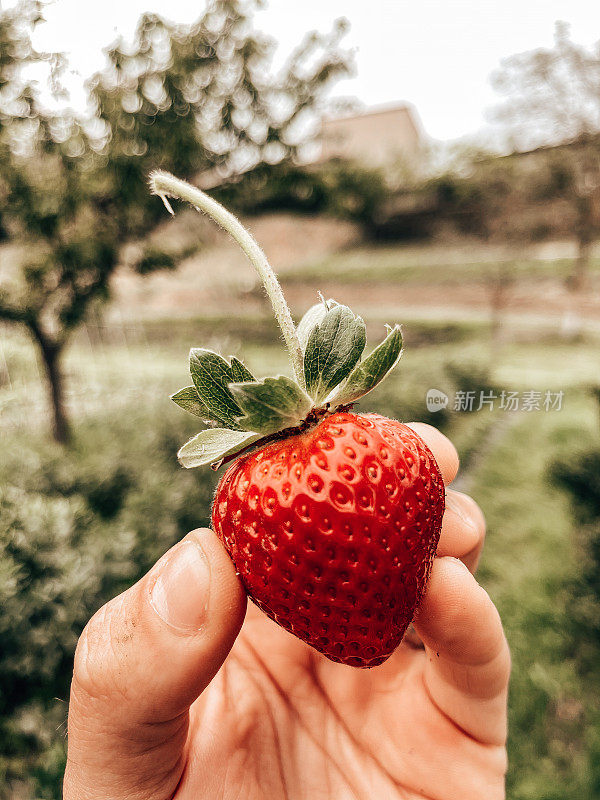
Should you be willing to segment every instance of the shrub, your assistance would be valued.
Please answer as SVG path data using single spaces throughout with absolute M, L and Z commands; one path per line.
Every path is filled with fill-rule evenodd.
M 136 581 L 170 545 L 191 529 L 208 522 L 214 478 L 210 470 L 182 471 L 174 458 L 177 447 L 189 432 L 187 420 L 168 414 L 129 411 L 109 424 L 98 420 L 79 425 L 73 447 L 65 452 L 31 434 L 13 435 L 0 476 L 0 641 L 0 787 L 0 798 L 24 797 L 60 797 L 59 783 L 65 756 L 64 725 L 75 642 L 88 619 L 104 602 Z
M 566 489 L 571 497 L 574 516 L 578 522 L 585 525 L 592 523 L 600 518 L 600 445 L 586 452 L 574 454 L 570 459 L 555 462 L 551 470 L 551 475 L 555 483 Z
M 357 222 L 369 230 L 373 225 L 379 209 L 384 201 L 390 196 L 390 189 L 381 170 L 343 161 L 332 161 L 322 165 L 311 167 L 280 165 L 258 168 L 243 176 L 242 180 L 216 188 L 213 194 L 228 207 L 233 207 L 244 213 L 259 213 L 267 211 L 291 211 L 314 214 L 322 213 Z
M 553 483 L 566 490 L 571 499 L 573 515 L 576 524 L 574 538 L 578 568 L 577 577 L 571 582 L 568 609 L 572 624 L 569 646 L 569 655 L 575 658 L 580 671 L 585 674 L 594 673 L 600 678 L 600 548 L 600 441 L 584 452 L 576 452 L 566 458 L 554 461 L 550 466 L 549 475 Z M 595 388 L 592 392 L 600 406 L 600 392 Z

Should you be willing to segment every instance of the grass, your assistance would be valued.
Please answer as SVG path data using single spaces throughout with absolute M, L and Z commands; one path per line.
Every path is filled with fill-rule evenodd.
M 474 480 L 473 493 L 486 514 L 489 530 L 479 576 L 500 610 L 514 661 L 510 701 L 509 796 L 515 800 L 590 797 L 590 765 L 586 758 L 586 739 L 589 721 L 586 709 L 592 706 L 597 687 L 586 685 L 565 653 L 571 624 L 564 609 L 569 583 L 576 578 L 577 570 L 570 533 L 572 525 L 567 498 L 547 481 L 548 463 L 578 447 L 593 432 L 597 410 L 591 399 L 580 393 L 561 413 L 532 415 L 516 424 L 486 461 Z
M 575 259 L 560 257 L 549 259 L 522 255 L 522 250 L 516 251 L 506 248 L 494 248 L 484 245 L 473 244 L 466 247 L 452 247 L 429 245 L 403 247 L 382 245 L 359 247 L 334 255 L 322 260 L 300 265 L 297 269 L 284 273 L 283 284 L 308 283 L 318 283 L 325 276 L 328 281 L 363 284 L 367 280 L 371 282 L 400 282 L 404 285 L 415 284 L 441 286 L 460 285 L 466 283 L 484 283 L 501 272 L 505 275 L 520 279 L 534 279 L 551 277 L 563 280 L 572 274 Z M 592 258 L 589 268 L 594 272 L 600 270 L 600 258 Z

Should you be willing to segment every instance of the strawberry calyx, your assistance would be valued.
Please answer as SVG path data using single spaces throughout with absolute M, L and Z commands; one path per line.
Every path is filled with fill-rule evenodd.
M 179 462 L 187 468 L 210 464 L 217 468 L 228 461 L 277 439 L 297 434 L 317 425 L 326 416 L 349 408 L 381 382 L 398 362 L 402 352 L 402 336 L 400 326 L 389 327 L 386 338 L 365 358 L 366 328 L 364 321 L 348 307 L 333 300 L 323 300 L 310 308 L 296 327 L 276 277 L 261 249 L 249 233 L 233 215 L 199 189 L 164 172 L 151 174 L 151 190 L 163 199 L 168 210 L 173 213 L 167 197 L 182 199 L 209 215 L 235 239 L 246 254 L 261 278 L 286 342 L 294 379 L 282 375 L 257 379 L 241 361 L 234 357 L 227 358 L 206 348 L 190 349 L 190 372 L 193 383 L 170 396 L 175 403 L 198 418 L 206 426 L 178 451 Z
M 346 412 L 352 410 L 353 404 L 332 409 L 326 404 L 323 408 L 313 409 L 301 425 L 294 427 L 283 429 L 247 445 L 238 451 L 228 454 L 210 465 L 213 470 L 217 470 L 222 466 L 241 456 L 256 450 L 262 449 L 273 442 L 292 437 L 303 433 L 315 427 L 325 418 L 339 412 Z
M 402 350 L 402 334 L 399 326 L 392 327 L 383 341 L 368 357 L 360 360 L 365 345 L 364 322 L 347 308 L 329 300 L 326 311 L 309 331 L 304 352 L 305 390 L 287 376 L 268 377 L 259 380 L 234 356 L 229 361 L 217 353 L 201 348 L 193 348 L 190 352 L 190 368 L 193 384 L 172 395 L 171 399 L 182 408 L 198 417 L 206 427 L 184 445 L 178 452 L 180 463 L 187 468 L 210 464 L 216 469 L 239 455 L 264 446 L 274 440 L 298 434 L 315 426 L 326 416 L 349 408 L 382 381 L 399 360 Z M 314 307 L 307 312 L 314 319 Z

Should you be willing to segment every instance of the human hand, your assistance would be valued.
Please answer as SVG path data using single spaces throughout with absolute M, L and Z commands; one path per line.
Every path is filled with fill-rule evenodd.
M 506 709 L 510 656 L 497 610 L 472 575 L 484 542 L 485 524 L 477 505 L 465 495 L 449 490 L 437 557 L 413 626 L 424 644 L 424 650 L 409 635 L 383 666 L 366 671 L 333 663 L 271 621 L 251 603 L 246 614 L 246 598 L 229 557 L 210 530 L 193 531 L 167 553 L 143 579 L 102 608 L 88 624 L 77 647 L 69 713 L 68 760 L 64 786 L 64 800 L 217 800 L 256 800 L 284 798 L 291 800 L 385 800 L 427 798 L 439 800 L 495 800 L 504 796 Z M 433 451 L 447 486 L 457 473 L 458 459 L 453 445 L 432 427 L 416 423 L 412 426 Z

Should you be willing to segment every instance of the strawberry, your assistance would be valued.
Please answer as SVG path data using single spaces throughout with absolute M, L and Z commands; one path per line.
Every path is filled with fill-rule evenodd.
M 408 426 L 375 414 L 361 415 L 344 412 L 328 416 L 312 429 L 271 444 L 236 461 L 223 476 L 216 491 L 212 517 L 215 531 L 224 543 L 250 597 L 271 618 L 333 660 L 360 667 L 372 667 L 384 662 L 399 644 L 423 593 L 437 546 L 444 507 L 444 487 L 437 463 L 423 441 Z
M 444 507 L 444 486 L 437 463 L 425 443 L 407 426 L 376 414 L 353 414 L 352 406 L 382 381 L 399 360 L 403 348 L 400 326 L 389 327 L 386 338 L 365 358 L 366 330 L 363 320 L 344 305 L 324 298 L 307 312 L 296 328 L 274 273 L 256 242 L 233 215 L 197 188 L 160 171 L 151 176 L 152 189 L 168 204 L 167 196 L 183 199 L 213 217 L 240 244 L 262 279 L 286 342 L 294 375 L 257 379 L 242 362 L 199 347 L 189 351 L 192 383 L 172 396 L 174 402 L 200 419 L 205 427 L 179 450 L 178 459 L 187 468 L 210 464 L 216 469 L 235 458 L 218 485 L 212 509 L 213 527 L 228 551 L 250 598 L 272 619 L 334 661 L 358 667 L 374 667 L 386 660 L 399 644 L 423 594 L 439 538 Z

